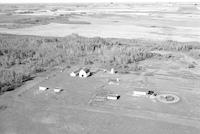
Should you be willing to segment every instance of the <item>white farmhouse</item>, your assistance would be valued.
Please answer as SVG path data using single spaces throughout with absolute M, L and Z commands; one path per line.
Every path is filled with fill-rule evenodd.
M 82 69 L 81 69 L 79 73 L 79 77 L 85 78 L 91 75 L 91 73 L 89 69 L 88 68 L 84 68 Z

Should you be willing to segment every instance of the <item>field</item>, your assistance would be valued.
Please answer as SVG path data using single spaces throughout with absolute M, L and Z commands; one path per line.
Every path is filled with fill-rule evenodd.
M 0 30 L 2 33 L 6 33 L 26 35 L 57 36 L 61 37 L 75 33 L 83 36 L 92 37 L 99 36 L 103 37 L 124 38 L 132 39 L 133 38 L 141 38 L 166 40 L 189 41 L 199 41 L 200 31 L 200 8 L 198 4 L 194 6 L 194 3 L 187 3 L 183 4 L 177 3 L 172 4 L 168 3 L 148 4 L 105 4 L 89 4 L 55 5 L 51 4 L 47 5 L 11 5 L 9 6 L 5 5 L 1 5 L 1 12 L 0 17 L 2 18 L 0 21 Z
M 1 5 L 0 24 L 0 109 L 0 134 L 72 134 L 100 134 L 104 133 L 108 134 L 113 133 L 119 134 L 123 133 L 130 134 L 134 133 L 139 134 L 149 133 L 188 134 L 198 134 L 200 131 L 200 89 L 200 44 L 199 40 L 200 34 L 200 9 L 198 4 L 191 3 L 179 4 L 181 3 L 149 4 L 119 4 L 115 3 L 105 4 L 89 4 L 70 4 L 64 5 L 60 4 L 32 5 Z M 152 90 L 158 94 L 172 94 L 176 95 L 180 98 L 179 102 L 172 104 L 163 103 L 156 99 L 149 96 L 141 97 L 133 96 L 133 90 L 148 92 L 148 90 Z M 89 78 L 70 77 L 71 72 L 82 67 L 90 68 L 92 74 Z M 118 100 L 111 100 L 99 98 L 112 93 L 121 95 Z M 46 91 L 39 91 L 39 86 L 44 86 L 50 88 Z M 53 91 L 54 88 L 60 88 L 64 90 L 58 94 Z M 114 74 L 109 73 L 112 67 L 118 72 Z

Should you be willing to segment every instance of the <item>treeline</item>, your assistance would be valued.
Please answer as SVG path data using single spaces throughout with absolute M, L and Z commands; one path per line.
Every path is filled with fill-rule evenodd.
M 162 41 L 161 43 L 157 44 L 157 43 L 153 46 L 151 47 L 154 49 L 163 50 L 178 51 L 189 52 L 187 51 L 198 49 L 199 51 L 200 47 L 200 43 L 198 42 L 180 42 L 169 40 L 167 41 Z
M 167 49 L 182 51 L 182 50 L 186 51 L 199 49 L 200 44 L 196 43 L 190 43 L 188 44 L 170 41 L 162 42 L 157 42 L 146 40 L 137 40 L 115 39 L 106 39 L 97 37 L 93 38 L 89 38 L 83 37 L 77 35 L 73 35 L 61 38 L 49 37 L 26 36 L 14 35 L 10 35 L 2 34 L 0 37 L 0 92 L 14 89 L 19 86 L 25 81 L 31 78 L 35 74 L 47 70 L 52 67 L 63 64 L 67 66 L 72 66 L 78 64 L 93 64 L 100 65 L 105 67 L 126 68 L 134 70 L 140 69 L 137 65 L 138 62 L 154 56 L 150 51 L 156 49 L 169 50 Z

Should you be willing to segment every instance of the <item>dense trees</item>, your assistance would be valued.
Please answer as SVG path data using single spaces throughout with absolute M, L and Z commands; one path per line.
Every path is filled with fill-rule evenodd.
M 96 64 L 104 66 L 114 66 L 117 68 L 123 68 L 135 70 L 140 69 L 137 65 L 138 62 L 152 57 L 154 55 L 149 51 L 156 49 L 163 50 L 186 51 L 191 51 L 193 55 L 198 56 L 194 54 L 200 49 L 200 44 L 195 42 L 187 43 L 183 43 L 171 41 L 158 41 L 158 42 L 146 40 L 137 40 L 115 39 L 105 39 L 97 37 L 93 38 L 80 37 L 80 36 L 74 34 L 63 38 L 47 37 L 25 36 L 12 35 L 8 35 L 2 34 L 0 37 L 0 92 L 11 90 L 21 85 L 25 81 L 31 78 L 33 74 L 47 70 L 52 67 L 62 64 L 70 65 L 77 64 Z

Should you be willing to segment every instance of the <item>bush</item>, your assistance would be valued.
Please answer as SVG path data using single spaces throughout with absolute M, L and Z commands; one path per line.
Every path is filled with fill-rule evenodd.
M 12 90 L 16 88 L 17 87 L 21 86 L 23 82 L 29 79 L 30 79 L 31 75 L 30 77 L 30 74 L 27 74 L 22 72 L 18 72 L 14 70 L 8 69 L 4 69 L 0 71 L 0 90 L 1 94 L 3 92 Z
M 195 49 L 190 51 L 189 50 L 189 55 L 196 59 L 200 59 L 200 50 L 199 49 Z
M 190 64 L 189 63 L 188 68 L 195 68 L 195 65 L 194 64 Z

